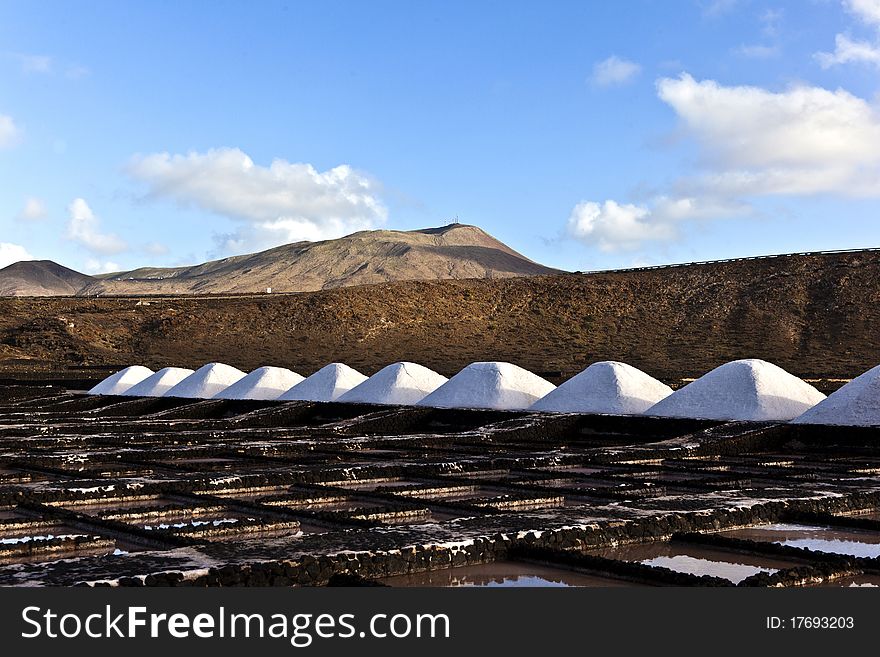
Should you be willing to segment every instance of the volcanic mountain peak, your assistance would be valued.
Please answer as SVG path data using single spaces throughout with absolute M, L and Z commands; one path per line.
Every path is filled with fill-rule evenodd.
M 49 260 L 33 260 L 16 262 L 0 270 L 0 296 L 53 296 L 74 295 L 86 285 L 92 282 L 92 277 L 80 273 Z
M 229 257 L 188 267 L 162 268 L 145 267 L 126 272 L 89 277 L 51 263 L 44 264 L 72 273 L 68 285 L 52 285 L 38 284 L 44 274 L 29 276 L 25 271 L 10 279 L 6 272 L 13 267 L 30 263 L 18 263 L 0 272 L 0 295 L 71 295 L 208 294 L 281 292 L 298 292 L 395 281 L 479 278 L 497 278 L 560 273 L 526 258 L 476 226 L 456 223 L 441 227 L 409 231 L 380 230 L 362 231 L 341 238 L 316 242 L 297 242 L 250 254 Z

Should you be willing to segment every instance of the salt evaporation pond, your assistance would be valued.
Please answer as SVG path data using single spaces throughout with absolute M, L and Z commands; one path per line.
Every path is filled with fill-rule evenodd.
M 806 424 L 850 426 L 880 426 L 880 366 L 876 366 L 843 386 L 812 408 L 792 421 L 795 423 Z
M 399 362 L 387 366 L 359 385 L 338 398 L 339 402 L 397 405 L 414 405 L 446 382 L 447 378 L 423 366 L 409 362 Z
M 188 377 L 167 391 L 163 396 L 200 399 L 210 399 L 218 393 L 244 377 L 245 373 L 234 367 L 221 363 L 210 363 L 201 367 Z
M 189 376 L 193 374 L 193 370 L 185 368 L 171 367 L 167 367 L 156 372 L 142 381 L 120 394 L 127 396 L 154 397 L 163 396 L 166 392 Z
M 529 408 L 535 401 L 543 397 L 555 389 L 553 384 L 526 370 L 510 363 L 500 362 L 479 362 L 470 364 L 429 395 L 420 401 L 417 405 L 440 408 L 472 408 L 506 410 L 520 410 Z
M 631 415 L 643 413 L 673 392 L 671 388 L 640 370 L 625 363 L 613 361 L 603 361 L 594 363 L 537 401 L 530 409 L 534 411 Z
M 95 395 L 120 395 L 142 381 L 154 374 L 152 370 L 146 367 L 140 365 L 127 367 L 113 374 L 102 381 L 88 391 L 88 394 Z
M 493 562 L 485 564 L 466 566 L 394 576 L 381 579 L 381 583 L 394 587 L 588 587 L 629 587 L 638 585 L 628 581 L 549 566 L 528 563 L 510 562 Z
M 613 559 L 640 563 L 646 565 L 665 568 L 677 572 L 699 576 L 706 575 L 722 578 L 736 584 L 751 576 L 761 573 L 773 573 L 798 565 L 790 560 L 728 551 L 726 550 L 674 542 L 654 542 L 645 544 L 633 544 L 587 551 L 588 554 Z
M 214 399 L 263 400 L 275 400 L 294 386 L 304 380 L 302 376 L 286 368 L 266 366 L 256 369 L 221 391 L 214 395 Z
M 769 542 L 791 547 L 806 548 L 815 551 L 865 558 L 880 558 L 880 533 L 853 529 L 780 523 L 775 524 L 725 531 L 719 534 L 733 538 Z
M 277 399 L 288 401 L 293 400 L 327 402 L 336 400 L 341 396 L 367 380 L 367 377 L 356 370 L 342 363 L 332 363 L 327 365 L 295 385 Z
M 773 364 L 759 359 L 736 360 L 722 365 L 673 393 L 647 410 L 646 415 L 657 416 L 722 420 L 767 421 L 789 421 L 825 399 L 825 395 L 804 381 Z

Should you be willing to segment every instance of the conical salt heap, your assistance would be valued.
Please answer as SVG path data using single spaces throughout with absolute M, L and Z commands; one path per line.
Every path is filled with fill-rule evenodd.
M 256 369 L 215 395 L 214 399 L 265 400 L 276 400 L 281 395 L 305 379 L 302 376 L 286 368 L 265 366 Z
M 156 372 L 139 383 L 133 386 L 121 394 L 126 396 L 157 397 L 163 396 L 166 392 L 189 376 L 193 374 L 193 370 L 184 368 L 170 367 L 166 367 Z
M 629 415 L 642 414 L 652 406 L 672 393 L 673 389 L 638 369 L 622 362 L 603 361 L 594 363 L 536 402 L 529 410 L 537 411 Z
M 335 401 L 341 396 L 367 380 L 367 377 L 350 367 L 342 363 L 330 363 L 285 392 L 277 399 L 282 400 L 322 401 L 320 402 Z
M 231 366 L 220 363 L 210 363 L 201 367 L 188 377 L 167 391 L 163 396 L 202 399 L 210 399 L 218 393 L 244 377 L 245 373 Z
M 142 366 L 129 366 L 113 374 L 102 381 L 88 391 L 88 394 L 97 395 L 120 395 L 153 374 L 153 371 L 146 367 Z
M 420 401 L 417 405 L 441 408 L 474 408 L 508 410 L 520 410 L 528 408 L 537 400 L 543 397 L 555 389 L 553 384 L 521 367 L 505 362 L 477 362 L 468 365 L 436 390 Z
M 834 392 L 825 399 L 795 419 L 793 423 L 850 426 L 880 426 L 880 366 L 877 366 L 857 377 Z
M 339 402 L 397 405 L 413 405 L 445 383 L 447 378 L 423 366 L 409 362 L 399 362 L 387 366 L 359 385 L 338 398 Z
M 726 363 L 673 393 L 646 411 L 646 415 L 724 420 L 786 421 L 798 416 L 825 398 L 823 394 L 810 385 L 775 365 L 759 359 L 748 359 Z

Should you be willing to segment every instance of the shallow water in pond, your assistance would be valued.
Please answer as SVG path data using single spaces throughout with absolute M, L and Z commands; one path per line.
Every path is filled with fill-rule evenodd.
M 823 587 L 850 588 L 862 587 L 869 588 L 880 587 L 880 575 L 865 574 L 854 575 L 822 583 L 816 586 Z
M 614 559 L 641 563 L 647 565 L 666 568 L 677 572 L 699 576 L 706 575 L 722 578 L 736 584 L 753 575 L 763 572 L 772 573 L 795 566 L 793 562 L 679 543 L 649 543 L 590 551 L 589 554 Z
M 547 566 L 513 562 L 497 562 L 484 564 L 390 577 L 378 581 L 390 586 L 407 587 L 583 587 L 634 586 L 629 582 Z
M 808 548 L 812 550 L 858 557 L 873 558 L 880 556 L 880 532 L 875 532 L 828 527 L 791 524 L 774 524 L 722 532 L 720 535 L 733 538 L 776 543 L 782 545 L 801 548 Z

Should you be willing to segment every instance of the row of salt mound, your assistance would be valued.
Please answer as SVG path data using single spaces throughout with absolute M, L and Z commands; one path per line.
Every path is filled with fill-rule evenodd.
M 173 387 L 188 377 L 193 374 L 193 370 L 184 368 L 168 367 L 160 370 L 133 386 L 129 388 L 120 394 L 127 396 L 152 397 L 157 397 L 162 396 Z
M 655 404 L 672 393 L 672 388 L 636 368 L 624 363 L 612 361 L 603 361 L 594 363 L 578 374 L 565 382 L 532 405 L 529 410 L 547 412 L 587 413 L 629 415 L 642 414 Z
M 800 416 L 798 423 L 880 425 L 880 366 L 853 380 L 809 413 L 803 413 L 826 398 L 812 386 L 774 365 L 761 360 L 751 359 L 731 362 L 721 366 L 675 392 L 654 378 L 624 363 L 608 362 L 595 363 L 557 388 L 540 377 L 509 363 L 485 362 L 471 364 L 449 380 L 424 366 L 404 362 L 391 364 L 369 379 L 341 363 L 330 364 L 306 379 L 284 368 L 261 367 L 247 375 L 233 367 L 213 362 L 194 372 L 180 368 L 166 368 L 155 373 L 145 367 L 134 366 L 118 371 L 90 390 L 90 394 L 238 399 L 267 399 L 356 402 L 382 404 L 418 404 L 435 407 L 460 408 L 524 409 L 559 412 L 634 414 L 726 420 L 780 421 Z
M 216 399 L 243 400 L 275 400 L 300 382 L 304 381 L 304 377 L 286 368 L 266 366 L 256 369 L 219 392 L 212 397 Z
M 167 396 L 193 398 L 285 400 L 334 401 L 341 395 L 367 380 L 366 376 L 341 363 L 331 363 L 306 379 L 288 369 L 273 367 L 260 367 L 246 375 L 235 368 L 219 363 L 211 363 L 195 371 L 184 368 L 168 367 L 154 373 L 147 368 L 139 366 L 128 367 L 113 374 L 90 390 L 89 394 L 149 397 Z
M 209 399 L 247 375 L 243 372 L 234 367 L 221 363 L 210 363 L 201 367 L 188 377 L 165 392 L 163 396 L 168 397 L 190 398 L 195 399 Z
M 153 371 L 146 367 L 140 365 L 127 367 L 113 374 L 102 381 L 88 391 L 88 394 L 97 395 L 120 395 L 124 393 L 133 386 L 141 382 L 154 374 Z
M 363 374 L 342 363 L 330 363 L 280 395 L 277 399 L 285 401 L 295 400 L 306 401 L 335 401 L 345 394 L 369 379 Z
M 395 405 L 412 405 L 417 403 L 446 382 L 447 378 L 423 366 L 409 362 L 399 362 L 387 366 L 359 385 L 339 397 L 338 402 Z
M 787 421 L 799 416 L 823 400 L 825 396 L 809 384 L 779 367 L 757 358 L 730 362 L 718 367 L 673 393 L 647 410 L 646 415 L 670 417 L 722 420 L 765 421 Z
M 834 392 L 825 399 L 792 421 L 798 424 L 835 425 L 842 426 L 880 426 L 880 366 L 876 366 L 852 380 Z
M 553 384 L 521 367 L 506 362 L 476 362 L 467 366 L 419 402 L 417 405 L 440 408 L 470 408 L 508 410 L 521 410 L 526 409 L 556 388 Z

